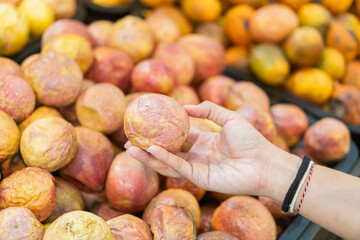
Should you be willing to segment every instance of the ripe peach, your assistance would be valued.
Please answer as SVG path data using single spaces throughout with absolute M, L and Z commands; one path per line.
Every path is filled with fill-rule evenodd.
M 270 111 L 274 122 L 279 134 L 286 142 L 290 146 L 294 146 L 302 137 L 309 124 L 306 114 L 302 109 L 295 105 L 291 104 L 277 104 L 272 106 Z
M 26 166 L 20 154 L 16 154 L 13 158 L 9 159 L 8 159 L 1 164 L 0 168 L 3 175 L 1 176 L 5 177 L 9 176 L 13 173 L 24 168 L 26 168 Z
M 341 82 L 347 85 L 351 85 L 357 87 L 359 90 L 360 88 L 360 61 L 356 60 L 354 61 L 348 62 L 346 66 L 346 71 L 344 76 Z
M 23 71 L 19 65 L 11 59 L 3 57 L 0 56 L 0 79 L 8 75 L 15 75 L 21 77 L 23 76 Z
M 214 40 L 218 42 L 225 47 L 227 44 L 227 40 L 224 27 L 222 24 L 215 22 L 204 22 L 197 26 L 195 30 L 195 33 L 203 35 L 209 37 Z
M 157 45 L 153 57 L 160 61 L 168 67 L 173 74 L 175 79 L 176 84 L 189 84 L 193 79 L 195 72 L 195 65 L 194 61 L 184 47 L 177 43 L 171 42 L 162 42 Z
M 146 17 L 146 22 L 150 28 L 154 37 L 157 42 L 169 42 L 176 41 L 181 35 L 181 31 L 179 26 L 172 19 L 167 16 L 163 14 L 158 14 L 154 12 L 152 13 Z
M 124 213 L 115 209 L 110 206 L 109 202 L 105 202 L 98 205 L 90 211 L 93 213 L 102 218 L 106 221 L 117 217 L 124 214 Z
M 20 136 L 20 132 L 16 124 L 13 119 L 4 112 L 0 110 L 0 162 L 13 157 L 18 151 L 19 149 Z
M 275 219 L 284 218 L 297 215 L 297 213 L 286 213 L 281 210 L 282 203 L 267 197 L 259 196 L 259 201 L 268 209 Z
M 130 103 L 125 113 L 124 122 L 124 127 L 127 138 L 131 141 L 131 143 L 143 149 L 146 149 L 153 145 L 158 145 L 170 151 L 174 151 L 180 148 L 187 137 L 189 130 L 189 118 L 187 113 L 183 107 L 172 98 L 158 94 L 147 94 L 137 98 Z
M 196 240 L 238 240 L 238 238 L 234 237 L 234 236 L 224 232 L 216 231 L 213 231 L 209 232 L 203 233 L 197 236 Z
M 34 122 L 22 133 L 20 145 L 21 154 L 27 166 L 40 167 L 52 172 L 64 167 L 71 162 L 75 155 L 77 150 L 77 142 L 75 132 L 75 130 L 71 124 L 61 118 L 55 117 L 48 117 L 46 118 L 40 119 Z
M 21 68 L 24 70 L 28 65 L 36 60 L 41 56 L 40 53 L 37 53 L 33 54 L 29 56 L 25 59 L 23 60 L 21 64 Z
M 154 240 L 171 239 L 176 239 L 191 240 L 195 239 L 196 235 L 196 230 L 193 217 L 188 209 L 178 206 L 168 206 L 160 206 L 154 209 L 151 216 L 151 230 L 154 235 Z
M 169 94 L 169 96 L 175 99 L 181 105 L 196 105 L 200 103 L 200 101 L 195 91 L 192 87 L 185 85 L 180 85 L 173 88 L 173 89 Z
M 101 83 L 90 87 L 78 97 L 76 104 L 76 113 L 79 121 L 81 125 L 89 128 L 95 130 L 99 131 L 105 134 L 109 134 L 116 131 L 122 126 L 125 108 L 124 95 L 122 91 L 114 85 L 107 83 Z
M 256 85 L 250 82 L 242 81 L 243 82 L 238 82 L 233 85 L 229 93 L 226 98 L 225 102 L 225 106 L 231 110 L 236 110 L 240 108 L 247 103 L 256 105 L 265 111 L 269 111 L 270 107 L 270 101 L 266 93 L 260 88 Z
M 236 196 L 228 199 L 217 208 L 214 213 L 212 224 L 215 231 L 221 231 L 229 233 L 240 239 L 276 239 L 276 224 L 271 214 L 265 206 L 256 199 L 248 196 Z
M 77 146 L 77 151 L 75 156 L 70 163 L 60 171 L 61 176 L 74 184 L 80 189 L 84 191 L 93 192 L 102 190 L 105 184 L 106 177 L 110 167 L 111 161 L 113 157 L 113 149 L 110 141 L 102 133 L 83 127 L 75 127 Z
M 118 86 L 121 90 L 125 92 L 129 89 L 130 83 L 130 76 L 133 66 L 133 60 L 126 54 L 121 51 L 114 49 L 106 47 L 96 47 L 94 51 L 95 60 L 88 74 L 88 78 L 96 82 L 104 82 L 111 83 Z
M 226 65 L 230 66 L 245 73 L 250 73 L 249 62 L 249 52 L 247 48 L 238 46 L 234 46 L 226 49 L 225 55 L 226 61 Z
M 58 177 L 55 177 L 56 204 L 54 209 L 51 214 L 45 221 L 50 223 L 54 221 L 59 217 L 64 214 L 71 211 L 79 210 L 83 210 L 85 206 L 84 205 L 84 201 L 79 190 L 73 185 L 70 183 Z
M 142 220 L 141 219 L 129 214 L 125 214 L 118 217 L 112 219 L 108 221 L 107 222 L 111 230 L 112 235 L 114 236 L 115 240 L 131 240 L 135 239 L 148 240 L 153 240 L 150 230 L 149 226 Z
M 166 188 L 169 189 L 181 189 L 186 190 L 194 195 L 195 198 L 199 201 L 203 198 L 206 192 L 206 191 L 198 187 L 188 180 L 184 178 L 177 178 L 167 177 L 166 182 Z
M 332 22 L 333 18 L 332 14 L 330 13 L 328 9 L 321 5 L 316 3 L 307 3 L 309 4 L 305 4 L 298 9 L 298 16 L 300 24 L 300 25 L 305 26 L 309 26 L 315 28 L 321 32 L 322 34 L 326 33 L 327 29 L 331 22 Z
M 17 122 L 21 121 L 31 114 L 33 112 L 35 105 L 35 94 L 33 90 L 29 84 L 22 78 L 15 75 L 9 75 L 4 77 L 0 78 L 0 109 L 6 113 L 11 117 Z
M 106 193 L 105 189 L 99 192 L 88 193 L 88 192 L 81 191 L 81 194 L 84 200 L 85 204 L 85 208 L 89 210 L 94 208 L 97 205 L 107 201 Z
M 47 170 L 34 167 L 29 167 L 18 171 L 1 181 L 0 186 L 0 209 L 11 207 L 25 207 L 31 210 L 40 222 L 46 219 L 51 213 L 55 207 L 56 197 L 54 181 L 54 178 Z
M 10 207 L 0 211 L 0 239 L 24 239 L 41 240 L 44 233 L 44 229 L 42 224 L 36 219 L 34 214 L 28 209 L 24 207 Z
M 103 20 L 97 20 L 88 25 L 88 31 L 94 41 L 95 46 L 99 47 L 100 46 L 105 46 L 108 44 L 108 40 L 113 30 L 113 23 L 109 21 Z
M 178 42 L 186 49 L 193 59 L 195 63 L 195 77 L 194 82 L 199 83 L 208 78 L 222 73 L 225 67 L 225 54 L 224 47 L 219 43 L 209 37 L 198 34 L 189 34 L 189 35 L 181 37 Z
M 26 67 L 24 71 L 24 76 L 26 80 L 34 89 L 38 102 L 48 106 L 60 107 L 68 105 L 75 101 L 81 90 L 83 78 L 81 71 L 77 64 L 71 59 L 64 55 L 57 53 L 48 53 L 50 54 L 43 55 Z
M 201 216 L 200 209 L 199 205 L 196 199 L 190 192 L 180 189 L 169 189 L 160 193 L 154 198 L 150 202 L 145 209 L 142 217 L 144 221 L 150 225 L 153 212 L 157 207 L 165 205 L 173 205 L 186 208 L 190 211 L 195 221 L 196 229 L 199 229 L 200 225 Z
M 345 124 L 338 120 L 333 118 L 324 118 L 309 127 L 305 133 L 304 138 L 306 150 L 310 155 L 314 157 L 318 160 L 323 163 L 329 163 L 336 162 L 340 160 L 346 156 L 350 149 L 350 143 L 351 139 L 349 131 Z
M 182 35 L 185 35 L 191 33 L 193 30 L 192 26 L 188 19 L 185 17 L 183 12 L 179 9 L 174 6 L 166 5 L 164 5 L 154 9 L 154 14 L 162 14 L 172 19 L 177 25 L 180 29 Z
M 60 113 L 54 108 L 43 106 L 42 106 L 34 110 L 25 120 L 24 120 L 19 124 L 19 128 L 21 132 L 22 133 L 30 124 L 39 119 L 49 117 L 57 117 L 61 118 L 62 117 Z
M 106 182 L 106 191 L 109 202 L 116 209 L 125 212 L 137 212 L 143 210 L 146 205 L 154 196 L 158 192 L 159 186 L 159 180 L 156 172 L 134 159 L 125 152 L 122 152 L 115 157 L 111 165 Z
M 202 205 L 200 206 L 201 214 L 201 222 L 200 226 L 199 233 L 209 232 L 212 231 L 212 220 L 213 214 L 217 206 L 217 204 L 213 204 L 211 205 Z
M 207 100 L 212 102 L 221 106 L 224 106 L 226 98 L 235 82 L 233 79 L 225 76 L 217 75 L 219 76 L 214 76 L 209 78 L 205 81 L 202 84 L 199 89 L 199 95 L 202 101 L 206 101 Z
M 72 211 L 61 216 L 51 224 L 45 232 L 43 240 L 51 240 L 59 238 L 60 235 L 62 239 L 71 239 L 94 240 L 113 240 L 115 239 L 112 235 L 109 227 L 103 219 L 89 212 L 81 211 Z

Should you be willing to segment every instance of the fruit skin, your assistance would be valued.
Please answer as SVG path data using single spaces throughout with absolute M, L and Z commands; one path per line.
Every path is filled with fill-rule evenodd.
M 110 226 L 111 232 L 116 240 L 131 240 L 136 239 L 149 240 L 153 240 L 150 230 L 149 226 L 142 220 L 139 218 L 129 214 L 125 214 L 107 221 L 107 224 Z
M 28 209 L 23 207 L 10 207 L 0 211 L 0 239 L 22 239 L 37 240 L 41 240 L 43 236 L 44 232 L 44 228 L 42 224 L 36 219 L 34 214 Z
M 193 194 L 195 198 L 199 201 L 203 198 L 206 192 L 206 191 L 198 187 L 194 184 L 188 180 L 184 178 L 177 178 L 167 177 L 166 182 L 166 188 L 169 189 L 182 189 L 188 191 Z
M 193 28 L 192 25 L 184 15 L 182 11 L 179 9 L 173 6 L 168 5 L 166 6 L 162 6 L 155 9 L 154 10 L 154 14 L 162 14 L 169 18 L 171 18 L 178 26 L 180 30 L 182 35 L 191 34 L 189 33 L 193 32 Z
M 8 75 L 17 75 L 15 76 L 23 77 L 23 71 L 21 68 L 17 63 L 10 59 L 5 57 L 1 57 L 0 55 L 0 79 Z
M 312 2 L 312 0 L 280 0 L 277 2 L 288 5 L 289 6 L 295 10 L 299 9 L 299 8 L 305 4 Z
M 283 138 L 277 134 L 278 135 L 276 135 L 271 139 L 271 143 L 282 150 L 290 153 L 290 150 L 288 145 L 284 139 L 285 138 Z
M 333 19 L 332 15 L 326 8 L 319 4 L 313 3 L 309 3 L 301 6 L 298 10 L 298 18 L 301 26 L 307 26 L 315 28 L 321 32 L 323 34 L 325 34 L 327 30 L 328 25 L 329 26 Z
M 95 46 L 99 47 L 100 46 L 106 46 L 108 43 L 108 39 L 109 39 L 113 29 L 113 24 L 111 21 L 103 20 L 97 20 L 88 25 L 88 31 L 92 38 L 93 38 Z
M 29 84 L 22 78 L 15 75 L 9 75 L 0 79 L 0 109 L 6 113 L 11 117 L 17 122 L 21 121 L 31 114 L 33 112 L 35 105 L 35 94 L 33 90 Z
M 79 121 L 82 126 L 101 132 L 105 134 L 109 134 L 115 132 L 122 126 L 125 108 L 124 95 L 122 91 L 114 85 L 107 83 L 100 83 L 90 87 L 79 96 L 76 103 L 76 113 Z
M 72 239 L 95 240 L 113 240 L 115 239 L 112 235 L 109 227 L 103 219 L 89 212 L 81 211 L 73 211 L 63 215 L 53 222 L 48 228 L 45 232 L 43 240 L 54 240 L 52 239 L 61 240 Z
M 231 88 L 235 85 L 235 81 L 231 78 L 225 76 L 219 75 L 218 76 L 214 76 L 209 78 L 203 82 L 199 89 L 199 95 L 202 101 L 210 101 L 218 105 L 223 106 L 225 105 L 225 102 L 228 95 L 231 90 Z
M 171 239 L 175 239 L 194 240 L 196 236 L 196 230 L 193 218 L 189 210 L 183 207 L 175 206 L 168 206 L 160 206 L 154 209 L 152 213 L 151 220 L 151 229 L 154 235 L 154 240 Z
M 3 175 L 1 176 L 5 177 L 9 176 L 13 173 L 24 168 L 26 168 L 26 166 L 20 154 L 16 154 L 14 157 L 5 161 L 0 165 L 1 171 Z
M 182 10 L 189 19 L 195 22 L 208 22 L 215 21 L 220 15 L 221 14 L 222 8 L 221 4 L 219 0 L 183 0 L 181 3 Z
M 130 156 L 126 152 L 122 152 L 115 157 L 111 165 L 106 182 L 106 191 L 108 199 L 112 207 L 120 211 L 129 213 L 134 212 L 138 212 L 144 209 L 147 203 L 152 199 L 159 189 L 159 181 L 157 173 L 155 171 L 139 162 Z
M 344 76 L 346 68 L 346 62 L 344 57 L 340 51 L 334 48 L 325 48 L 322 54 L 320 61 L 315 65 L 319 68 L 323 70 L 329 74 L 332 78 L 336 79 L 340 79 Z
M 76 5 L 76 1 L 74 0 L 42 0 L 47 4 L 48 4 L 54 13 L 56 18 L 56 19 L 67 18 L 72 18 L 75 14 L 77 6 Z
M 342 13 L 336 17 L 336 21 L 343 25 L 356 39 L 358 44 L 358 55 L 360 51 L 359 43 L 360 45 L 360 22 L 358 18 L 354 15 L 350 13 Z
M 273 120 L 277 129 L 278 134 L 286 141 L 287 145 L 292 146 L 296 145 L 296 144 L 302 137 L 309 124 L 306 113 L 302 109 L 295 105 L 291 104 L 277 104 L 272 106 L 270 111 Z
M 263 82 L 267 84 L 275 86 L 283 84 L 287 77 L 290 72 L 290 65 L 285 57 L 283 52 L 282 52 L 281 48 L 276 45 L 272 44 L 259 44 L 252 48 L 250 52 L 250 67 L 255 76 L 256 76 Z
M 203 233 L 197 236 L 196 240 L 237 240 L 239 239 L 227 233 L 218 231 L 213 231 L 209 232 Z
M 172 71 L 176 84 L 189 84 L 193 79 L 195 72 L 195 65 L 194 61 L 191 56 L 184 47 L 177 43 L 169 42 L 160 42 L 157 46 L 153 55 L 153 58 L 158 60 L 167 66 L 169 70 Z
M 4 112 L 0 110 L 0 162 L 2 162 L 7 159 L 11 158 L 17 153 L 19 149 L 20 137 L 20 132 L 16 124 L 13 119 Z
M 212 231 L 212 220 L 213 214 L 218 204 L 211 203 L 211 204 L 202 205 L 200 206 L 201 212 L 201 222 L 200 227 L 198 233 L 199 234 Z
M 259 201 L 268 209 L 275 219 L 281 219 L 297 215 L 297 213 L 286 213 L 281 210 L 282 203 L 267 197 L 259 196 Z
M 309 154 L 311 156 L 323 163 L 329 163 L 336 162 L 344 158 L 349 151 L 350 147 L 351 136 L 349 131 L 345 124 L 338 120 L 333 118 L 323 118 L 308 128 L 304 136 L 305 146 L 306 150 Z
M 177 1 L 175 0 L 140 0 L 142 4 L 146 5 L 146 6 L 154 8 L 156 7 L 160 7 L 164 5 L 173 4 Z
M 19 128 L 21 133 L 32 123 L 37 120 L 42 118 L 49 117 L 57 117 L 62 118 L 61 114 L 54 108 L 43 106 L 41 106 L 33 111 L 31 114 L 18 125 Z
M 126 135 L 133 145 L 146 149 L 152 145 L 156 145 L 164 148 L 170 151 L 175 151 L 179 149 L 187 137 L 190 124 L 188 115 L 184 108 L 173 99 L 164 95 L 156 94 L 147 94 L 137 98 L 130 103 L 125 113 L 124 122 L 124 127 Z
M 340 13 L 345 12 L 350 8 L 353 2 L 353 0 L 344 0 L 340 2 L 335 0 L 322 0 L 321 3 L 324 6 L 330 10 L 335 15 Z
M 245 4 L 253 7 L 256 8 L 263 6 L 269 3 L 269 1 L 267 0 L 229 0 L 227 1 L 231 4 Z
M 96 82 L 104 82 L 111 83 L 119 87 L 124 92 L 128 91 L 130 84 L 130 78 L 131 72 L 133 68 L 133 60 L 127 55 L 121 51 L 107 47 L 98 47 L 93 50 L 94 56 L 94 62 L 88 74 L 88 78 Z
M 149 26 L 156 41 L 157 42 L 172 42 L 177 40 L 181 35 L 181 31 L 178 25 L 170 18 L 163 14 L 161 14 L 151 13 L 145 20 L 148 25 Z
M 20 144 L 20 148 L 22 156 L 26 165 L 34 167 L 40 167 L 52 172 L 64 167 L 72 161 L 77 151 L 77 142 L 75 134 L 75 130 L 73 126 L 62 118 L 54 117 L 48 117 L 46 118 L 38 119 L 29 126 L 25 130 L 22 134 Z
M 132 16 L 127 16 L 120 19 L 114 24 L 113 29 L 108 44 L 111 47 L 116 48 L 123 51 L 129 55 L 135 61 L 133 62 L 138 62 L 143 59 L 147 58 L 152 52 L 155 46 L 155 42 L 150 28 L 145 21 L 138 17 Z
M 154 59 L 147 59 L 149 60 L 144 60 L 140 62 L 135 66 L 131 75 L 131 80 L 132 86 L 136 91 L 143 92 L 151 92 L 163 94 L 166 94 L 170 92 L 175 84 L 174 76 L 172 72 L 167 68 L 165 64 L 164 64 L 158 60 Z
M 225 52 L 223 47 L 221 44 L 210 38 L 199 34 L 191 34 L 181 37 L 177 42 L 184 47 L 194 60 L 195 64 L 195 76 L 194 83 L 199 83 L 212 76 L 214 76 L 222 73 L 225 67 Z
M 179 104 L 183 106 L 186 105 L 196 105 L 200 103 L 200 101 L 195 91 L 192 87 L 185 85 L 180 85 L 173 88 L 173 89 L 169 94 L 169 96 L 175 99 Z
M 105 202 L 98 205 L 90 211 L 93 213 L 107 221 L 111 219 L 115 218 L 124 214 L 124 213 L 115 209 L 111 208 L 109 202 Z
M 36 60 L 41 56 L 40 53 L 36 53 L 34 54 L 33 54 L 28 57 L 22 61 L 21 66 L 21 67 L 24 71 L 26 67 Z M 24 74 L 20 75 L 23 76 L 23 75 Z
M 2 180 L 0 184 L 0 209 L 11 207 L 25 207 L 32 211 L 37 219 L 41 222 L 49 216 L 55 207 L 56 197 L 54 181 L 54 177 L 46 170 L 35 167 L 27 167 L 11 174 L 10 176 Z
M 284 5 L 278 4 L 272 4 L 259 8 L 253 15 L 250 21 L 250 32 L 254 40 L 261 42 L 273 43 L 278 42 L 286 38 L 299 24 L 298 19 L 294 11 L 290 8 Z
M 331 78 L 329 74 L 322 70 L 313 68 L 306 68 L 297 71 L 286 81 L 285 86 L 288 91 L 293 94 L 301 98 L 316 104 L 321 104 L 326 102 L 330 97 L 332 93 L 333 89 L 333 83 Z
M 77 151 L 71 162 L 64 168 L 60 172 L 61 176 L 74 184 L 81 190 L 90 192 L 94 192 L 102 190 L 105 184 L 106 179 L 114 153 L 111 143 L 102 133 L 83 127 L 75 127 L 75 131 L 77 144 Z
M 225 55 L 226 61 L 226 65 L 232 67 L 241 71 L 248 74 L 250 73 L 250 67 L 249 52 L 247 48 L 238 46 L 234 46 L 226 49 Z
M 224 24 L 226 34 L 230 41 L 235 44 L 241 46 L 249 46 L 252 42 L 252 38 L 249 29 L 249 24 L 250 20 L 255 12 L 254 8 L 248 5 L 236 5 L 227 11 L 225 15 Z
M 346 66 L 346 70 L 345 74 L 342 79 L 342 83 L 346 84 L 347 85 L 351 85 L 357 87 L 359 90 L 360 88 L 360 75 L 359 77 L 360 71 L 360 61 L 357 60 L 349 62 Z
M 99 192 L 88 193 L 88 192 L 81 191 L 81 194 L 84 200 L 86 209 L 92 209 L 97 205 L 107 201 L 106 193 L 105 189 Z
M 218 42 L 225 47 L 226 46 L 228 42 L 226 36 L 224 27 L 221 23 L 213 22 L 204 22 L 197 26 L 195 30 L 195 33 L 203 35 L 209 37 L 214 40 Z
M 266 207 L 254 198 L 247 196 L 239 196 L 226 199 L 215 211 L 213 217 L 212 223 L 214 231 L 223 231 L 231 234 L 240 239 L 276 239 L 276 224 L 271 214 Z
M 77 64 L 73 60 L 62 54 L 52 52 L 48 54 L 43 55 L 27 66 L 24 71 L 24 78 L 31 85 L 35 92 L 38 102 L 47 106 L 62 107 L 73 103 L 78 96 L 81 90 L 83 79 L 81 71 Z

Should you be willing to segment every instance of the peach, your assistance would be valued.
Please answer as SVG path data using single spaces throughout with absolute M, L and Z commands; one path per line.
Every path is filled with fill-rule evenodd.
M 0 109 L 6 113 L 11 117 L 17 122 L 21 121 L 31 114 L 34 109 L 35 105 L 35 94 L 33 90 L 29 84 L 22 78 L 15 75 L 8 75 L 0 79 Z
M 88 31 L 94 41 L 95 46 L 99 47 L 100 46 L 106 46 L 108 43 L 108 39 L 109 39 L 113 29 L 113 23 L 109 21 L 105 20 L 97 20 L 88 25 Z
M 206 101 L 207 100 L 224 107 L 226 98 L 235 82 L 233 79 L 225 76 L 217 75 L 219 76 L 214 76 L 209 78 L 205 81 L 202 84 L 199 89 L 199 95 L 202 101 Z
M 2 163 L 0 168 L 4 177 L 10 176 L 13 173 L 24 168 L 26 168 L 26 166 L 20 154 L 16 154 L 13 158 L 7 160 Z
M 332 14 L 330 13 L 328 9 L 321 5 L 316 3 L 310 3 L 302 5 L 299 9 L 297 13 L 300 24 L 300 25 L 305 26 L 309 26 L 315 28 L 321 32 L 322 34 L 326 33 L 327 29 L 331 22 L 332 22 L 333 18 Z
M 221 231 L 229 233 L 240 239 L 249 239 L 247 240 L 256 239 L 276 239 L 276 225 L 274 219 L 268 209 L 256 199 L 248 196 L 236 196 L 228 199 L 224 202 L 215 210 L 212 222 L 213 228 L 216 231 Z
M 145 209 L 142 216 L 143 220 L 150 225 L 153 212 L 157 207 L 165 205 L 173 205 L 186 208 L 190 211 L 195 221 L 196 229 L 199 229 L 200 225 L 201 218 L 200 207 L 196 199 L 190 192 L 180 189 L 169 189 L 160 193 L 154 198 L 150 202 Z
M 77 0 L 44 0 L 50 7 L 53 11 L 55 15 L 56 19 L 69 18 L 71 18 L 75 16 L 77 6 L 76 1 Z
M 109 134 L 114 132 L 122 126 L 125 108 L 124 95 L 122 91 L 114 85 L 107 83 L 101 83 L 90 87 L 78 97 L 76 104 L 76 113 L 79 121 L 81 125 L 94 130 L 99 131 L 105 134 Z
M 193 240 L 196 236 L 196 229 L 194 224 L 194 220 L 189 210 L 183 207 L 175 206 L 168 206 L 160 206 L 154 209 L 151 216 L 151 230 L 154 235 L 154 240 L 171 239 Z
M 74 184 L 83 191 L 94 192 L 102 190 L 105 184 L 106 176 L 107 176 L 114 153 L 111 143 L 102 133 L 83 127 L 75 127 L 75 131 L 77 144 L 77 150 L 76 154 L 70 163 L 60 171 L 61 176 Z
M 112 208 L 109 203 L 110 202 L 105 202 L 98 205 L 90 211 L 93 213 L 102 218 L 106 221 L 117 217 L 121 215 L 126 214 L 122 212 Z
M 46 219 L 51 213 L 55 207 L 56 197 L 54 181 L 54 178 L 47 170 L 34 167 L 29 167 L 18 171 L 1 181 L 0 186 L 0 209 L 11 207 L 25 207 L 31 210 L 40 222 Z
M 83 23 L 77 20 L 69 19 L 62 19 L 55 22 L 43 33 L 41 41 L 42 41 L 42 47 L 56 37 L 65 34 L 75 34 L 84 38 L 88 41 L 91 46 L 95 46 L 94 41 L 88 30 L 87 26 Z
M 159 42 L 172 42 L 177 40 L 181 35 L 181 31 L 179 26 L 169 17 L 163 14 L 159 14 L 155 12 L 152 13 L 146 17 L 146 22 L 150 28 L 156 41 Z
M 0 162 L 13 157 L 18 151 L 19 149 L 20 136 L 20 132 L 16 124 L 13 119 L 4 112 L 0 110 Z
M 106 189 L 107 197 L 112 207 L 123 212 L 137 212 L 143 210 L 148 202 L 151 200 L 158 191 L 159 187 L 159 180 L 156 172 L 134 159 L 125 152 L 122 152 L 115 157 L 111 165 L 106 182 Z
M 201 214 L 201 222 L 199 230 L 199 233 L 209 232 L 212 231 L 212 220 L 213 214 L 217 206 L 216 204 L 211 205 L 207 204 L 209 205 L 202 205 L 200 206 Z
M 349 131 L 345 124 L 338 120 L 333 118 L 324 118 L 309 127 L 305 133 L 304 138 L 306 150 L 310 156 L 314 157 L 318 160 L 323 163 L 329 163 L 336 162 L 340 160 L 346 156 L 350 149 L 351 136 Z
M 10 207 L 0 211 L 0 239 L 22 239 L 41 240 L 44 233 L 44 229 L 42 224 L 36 219 L 34 214 L 28 209 L 24 207 Z
M 160 61 L 167 66 L 169 70 L 173 73 L 175 80 L 176 84 L 189 84 L 193 79 L 195 72 L 195 65 L 194 61 L 191 56 L 186 50 L 185 48 L 178 43 L 170 42 L 160 42 L 157 46 L 153 55 L 153 59 L 154 58 Z
M 184 108 L 172 98 L 158 94 L 147 94 L 137 98 L 130 103 L 125 113 L 124 122 L 124 127 L 126 135 L 133 145 L 137 146 L 143 149 L 146 149 L 153 145 L 158 145 L 170 151 L 175 151 L 181 147 L 188 135 L 190 124 L 188 115 Z
M 36 60 L 41 56 L 40 53 L 35 53 L 37 54 L 33 54 L 29 56 L 25 59 L 23 60 L 21 64 L 21 68 L 24 70 L 28 65 Z
M 85 208 L 89 210 L 94 208 L 97 205 L 107 201 L 106 193 L 105 188 L 103 191 L 97 192 L 88 193 L 88 192 L 81 191 L 81 194 L 84 200 L 85 206 Z
M 237 240 L 239 239 L 227 233 L 218 231 L 213 231 L 209 232 L 203 233 L 197 236 L 196 240 Z
M 226 65 L 227 65 L 241 71 L 241 72 L 249 74 L 250 73 L 249 62 L 249 52 L 247 48 L 238 46 L 234 46 L 226 49 L 225 56 L 226 61 Z
M 204 22 L 197 26 L 195 30 L 195 33 L 203 35 L 209 37 L 214 40 L 220 43 L 221 45 L 226 46 L 227 44 L 227 40 L 224 27 L 222 24 L 214 22 Z
M 95 60 L 88 74 L 88 78 L 96 82 L 104 82 L 111 83 L 119 87 L 122 91 L 126 92 L 130 86 L 130 77 L 133 66 L 133 60 L 126 54 L 121 51 L 114 49 L 106 47 L 96 47 L 94 51 Z
M 26 67 L 24 71 L 24 76 L 26 80 L 34 89 L 38 102 L 48 106 L 60 107 L 69 105 L 77 98 L 81 90 L 83 78 L 81 71 L 77 64 L 71 59 L 64 55 L 57 53 L 48 53 L 50 54 L 43 55 Z
M 224 48 L 221 44 L 210 38 L 206 36 L 198 34 L 189 34 L 189 35 L 181 37 L 178 42 L 186 49 L 193 59 L 195 63 L 195 76 L 194 83 L 199 83 L 212 76 L 214 76 L 222 73 L 225 68 L 225 52 Z
M 192 87 L 185 85 L 180 85 L 173 88 L 173 89 L 169 94 L 169 96 L 173 98 L 181 105 L 196 105 L 200 103 L 200 101 L 195 91 Z
M 184 13 L 179 9 L 174 6 L 166 5 L 164 5 L 154 9 L 154 14 L 162 14 L 172 19 L 177 25 L 180 29 L 182 35 L 185 35 L 191 33 L 193 30 L 192 24 L 189 21 L 184 15 Z
M 167 177 L 166 182 L 166 188 L 169 189 L 181 189 L 186 190 L 194 195 L 195 198 L 199 201 L 203 198 L 206 192 L 206 191 L 198 187 L 188 180 L 184 178 L 177 178 Z
M 149 226 L 142 220 L 141 219 L 129 214 L 125 214 L 118 217 L 112 219 L 108 221 L 107 222 L 111 230 L 112 235 L 114 236 L 115 240 L 131 240 L 135 239 L 148 240 L 153 240 L 150 230 Z
M 240 108 L 245 104 L 248 103 L 256 105 L 265 111 L 269 111 L 270 107 L 270 101 L 266 93 L 260 88 L 256 85 L 250 82 L 242 81 L 243 82 L 238 82 L 233 85 L 229 93 L 226 98 L 225 102 L 225 106 L 231 110 L 236 110 Z
M 40 119 L 32 123 L 22 134 L 20 144 L 20 148 L 22 156 L 26 165 L 34 167 L 40 167 L 52 172 L 64 167 L 71 162 L 75 155 L 77 150 L 77 142 L 75 132 L 75 130 L 71 124 L 61 118 L 55 117 L 48 117 L 46 118 Z
M 42 106 L 34 110 L 25 120 L 24 120 L 19 124 L 19 128 L 21 132 L 22 133 L 30 124 L 39 119 L 49 117 L 57 117 L 61 118 L 62 117 L 60 113 L 54 108 L 43 106 Z
M 68 182 L 58 177 L 55 177 L 55 185 L 56 197 L 56 201 L 54 209 L 51 214 L 45 221 L 50 223 L 54 221 L 59 217 L 65 213 L 77 210 L 83 210 L 85 206 L 84 205 L 84 201 L 80 192 L 75 186 Z
M 287 145 L 294 146 L 302 137 L 309 124 L 306 113 L 302 109 L 295 105 L 291 104 L 277 104 L 272 106 L 270 112 L 276 127 L 280 136 L 286 141 Z
M 73 211 L 63 215 L 53 222 L 48 228 L 45 232 L 43 240 L 49 240 L 58 239 L 60 235 L 62 239 L 71 239 L 94 240 L 113 240 L 115 239 L 112 235 L 109 227 L 103 219 L 89 212 L 81 211 Z
M 166 94 L 170 92 L 175 84 L 174 76 L 170 69 L 164 64 L 158 60 L 154 59 L 150 59 L 148 60 L 144 60 L 140 62 L 135 66 L 131 76 L 131 80 L 133 88 L 137 91 L 142 92 L 146 91 L 149 92 L 153 92 L 162 94 Z
M 8 75 L 15 75 L 21 77 L 23 76 L 23 71 L 19 65 L 17 63 L 10 59 L 5 57 L 1 57 L 0 55 L 0 79 Z
M 290 216 L 294 216 L 298 214 L 296 213 L 286 213 L 281 210 L 282 203 L 267 197 L 259 196 L 259 200 L 271 213 L 275 219 L 285 218 Z

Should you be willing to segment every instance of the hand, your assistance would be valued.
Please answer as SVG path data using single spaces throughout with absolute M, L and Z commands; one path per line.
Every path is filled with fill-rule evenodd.
M 287 175 L 295 169 L 295 174 L 299 163 L 298 158 L 279 149 L 268 141 L 251 125 L 237 113 L 223 108 L 215 104 L 208 102 L 204 102 L 198 105 L 185 107 L 189 115 L 193 117 L 209 119 L 222 127 L 221 133 L 202 132 L 196 129 L 191 129 L 186 142 L 194 144 L 188 153 L 171 153 L 158 146 L 152 146 L 145 151 L 133 145 L 129 142 L 125 145 L 126 150 L 131 156 L 157 171 L 163 175 L 174 177 L 185 177 L 199 187 L 206 190 L 232 194 L 264 195 L 270 197 L 282 199 L 285 194 L 295 175 L 291 176 L 289 180 Z M 288 181 L 283 184 L 277 181 Z M 268 188 L 270 184 L 272 188 Z

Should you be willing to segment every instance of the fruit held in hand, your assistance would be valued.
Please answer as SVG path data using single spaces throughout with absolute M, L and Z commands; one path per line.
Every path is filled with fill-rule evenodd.
M 147 240 L 151 240 L 153 239 L 148 225 L 142 220 L 137 217 L 134 216 L 129 214 L 125 214 L 107 221 L 107 223 L 110 227 L 111 228 L 111 232 L 115 238 L 117 240 L 132 240 L 136 239 Z
M 137 146 L 143 149 L 146 149 L 153 145 L 158 145 L 170 151 L 175 151 L 179 149 L 187 137 L 190 124 L 188 115 L 184 108 L 173 99 L 164 95 L 156 94 L 146 94 L 135 99 L 128 107 L 125 113 L 124 122 L 124 126 L 126 135 L 133 145 Z

